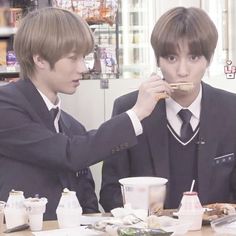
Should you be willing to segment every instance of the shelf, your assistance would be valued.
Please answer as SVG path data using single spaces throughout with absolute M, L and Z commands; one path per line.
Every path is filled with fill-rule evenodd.
M 133 8 L 131 5 L 130 8 L 129 13 L 139 13 L 137 14 L 144 13 L 148 13 L 148 9 L 145 7 L 146 8 L 142 7 L 137 7 Z
M 120 27 L 119 25 L 119 31 L 123 31 L 124 29 L 124 28 L 128 31 L 136 31 L 140 32 L 146 30 L 146 26 L 142 25 L 129 25 L 124 27 L 122 24 Z
M 8 27 L 0 27 L 0 38 L 3 37 L 8 37 L 16 33 L 17 29 L 18 28 Z
M 0 66 L 0 77 L 3 78 L 10 78 L 19 77 L 19 75 L 20 71 L 18 66 Z
M 122 44 L 120 45 L 120 49 L 126 48 L 131 49 L 138 48 L 136 49 L 148 48 L 151 46 L 147 43 L 135 43 L 137 44 L 131 43 L 126 43 L 124 48 L 124 44 Z
M 145 67 L 145 69 L 149 67 L 151 65 L 142 63 L 134 64 L 135 63 L 131 64 L 121 65 L 120 68 L 124 70 L 137 71 L 142 71 Z

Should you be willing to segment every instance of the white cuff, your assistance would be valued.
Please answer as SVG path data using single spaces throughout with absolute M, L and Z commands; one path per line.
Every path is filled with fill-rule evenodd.
M 136 135 L 137 136 L 143 133 L 143 128 L 141 123 L 136 114 L 133 110 L 130 110 L 126 111 L 126 112 L 130 118 Z

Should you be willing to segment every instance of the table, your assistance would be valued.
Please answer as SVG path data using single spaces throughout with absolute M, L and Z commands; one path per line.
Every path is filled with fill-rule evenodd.
M 216 235 L 213 231 L 210 226 L 204 226 L 201 231 L 195 231 L 189 232 L 186 234 L 184 235 L 189 236 L 214 236 Z M 9 234 L 0 233 L 1 236 L 32 236 L 32 232 L 28 229 L 29 230 L 26 230 Z M 43 224 L 43 230 L 57 229 L 58 227 L 57 221 L 45 221 Z M 227 236 L 222 234 L 219 236 Z

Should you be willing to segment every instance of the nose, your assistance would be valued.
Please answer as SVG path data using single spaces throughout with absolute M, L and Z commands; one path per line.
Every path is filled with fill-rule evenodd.
M 83 74 L 83 73 L 87 73 L 88 71 L 88 69 L 85 62 L 84 58 L 80 58 L 78 59 L 77 68 L 77 72 Z
M 177 72 L 180 77 L 185 77 L 189 75 L 189 71 L 188 64 L 187 60 L 183 59 L 181 59 L 178 64 Z

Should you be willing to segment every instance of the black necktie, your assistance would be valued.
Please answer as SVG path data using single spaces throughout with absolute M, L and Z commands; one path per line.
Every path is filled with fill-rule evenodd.
M 181 110 L 180 110 L 178 114 L 182 121 L 183 122 L 181 127 L 180 134 L 181 139 L 183 142 L 187 142 L 192 136 L 193 135 L 193 131 L 191 126 L 190 121 L 192 114 L 188 109 L 183 109 Z
M 52 122 L 53 120 L 53 123 L 57 115 L 59 110 L 58 107 L 56 108 L 52 108 L 49 112 Z

